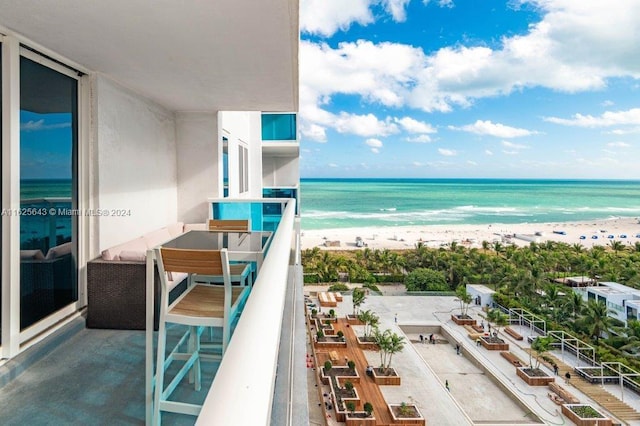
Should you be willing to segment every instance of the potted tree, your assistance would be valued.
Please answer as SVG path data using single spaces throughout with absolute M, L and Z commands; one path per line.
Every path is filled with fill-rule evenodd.
M 454 322 L 459 325 L 476 325 L 476 320 L 472 319 L 468 314 L 468 311 L 473 298 L 469 293 L 467 293 L 465 285 L 463 283 L 457 287 L 456 292 L 456 297 L 460 304 L 460 314 L 453 314 L 451 317 Z
M 356 336 L 359 345 L 365 349 L 369 349 L 376 350 L 377 348 L 375 341 L 372 335 L 373 330 L 375 330 L 379 323 L 379 317 L 375 313 L 370 310 L 366 310 L 360 312 L 358 316 L 359 321 L 364 324 L 363 336 Z
M 406 402 L 402 402 L 399 404 L 388 404 L 389 409 L 392 417 L 395 423 L 405 424 L 420 425 L 425 425 L 426 423 L 424 418 L 419 411 L 415 404 L 407 404 Z
M 554 381 L 554 378 L 548 375 L 545 371 L 540 368 L 541 358 L 544 358 L 544 353 L 548 351 L 552 340 L 550 337 L 539 337 L 534 339 L 531 345 L 531 351 L 529 354 L 529 367 L 521 367 L 517 368 L 517 375 L 531 386 L 545 386 Z M 531 352 L 535 352 L 535 364 L 532 363 L 532 356 Z
M 381 333 L 377 328 L 373 336 L 380 349 L 380 368 L 373 371 L 373 377 L 375 382 L 380 385 L 400 385 L 401 381 L 400 377 L 395 370 L 391 367 L 391 363 L 393 355 L 402 351 L 406 343 L 402 337 L 388 329 Z
M 364 289 L 358 287 L 353 289 L 352 294 L 353 314 L 347 314 L 347 320 L 349 324 L 357 325 L 361 323 L 358 318 L 359 308 L 364 302 L 366 298 L 366 295 Z
M 496 307 L 487 313 L 487 321 L 490 323 L 494 323 L 494 335 L 482 336 L 480 338 L 482 346 L 489 350 L 509 351 L 509 344 L 503 339 L 499 337 L 500 328 L 508 324 L 508 316 Z

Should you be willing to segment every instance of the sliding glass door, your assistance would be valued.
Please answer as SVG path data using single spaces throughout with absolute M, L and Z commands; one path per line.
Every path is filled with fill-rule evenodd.
M 71 71 L 42 60 L 30 51 L 20 57 L 20 266 L 20 330 L 24 330 L 64 307 L 78 300 L 78 287 L 76 259 L 77 246 L 77 173 L 78 117 L 78 80 Z

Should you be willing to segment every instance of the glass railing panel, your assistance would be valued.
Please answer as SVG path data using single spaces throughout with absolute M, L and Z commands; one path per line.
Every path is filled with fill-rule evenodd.
M 296 114 L 272 114 L 266 113 L 262 115 L 262 141 L 296 141 L 297 137 Z
M 212 202 L 212 218 L 217 219 L 243 219 L 250 218 L 251 222 L 251 229 L 254 231 L 275 231 L 281 220 L 286 201 L 277 201 L 236 201 Z

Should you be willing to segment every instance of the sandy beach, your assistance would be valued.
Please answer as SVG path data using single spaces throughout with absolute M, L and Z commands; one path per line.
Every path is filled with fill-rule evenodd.
M 364 245 L 372 249 L 412 249 L 419 241 L 430 247 L 441 247 L 455 242 L 468 247 L 481 247 L 484 240 L 490 243 L 499 242 L 506 244 L 510 243 L 520 246 L 529 245 L 531 241 L 544 242 L 549 240 L 563 242 L 571 245 L 578 243 L 587 248 L 597 245 L 609 245 L 611 241 L 620 241 L 627 245 L 633 245 L 640 240 L 640 221 L 636 218 L 615 218 L 607 220 L 578 222 L 502 224 L 498 223 L 487 225 L 445 225 L 353 228 L 313 230 L 302 230 L 302 248 L 306 249 L 315 247 L 330 250 L 358 249 L 356 242 L 357 237 L 361 238 Z

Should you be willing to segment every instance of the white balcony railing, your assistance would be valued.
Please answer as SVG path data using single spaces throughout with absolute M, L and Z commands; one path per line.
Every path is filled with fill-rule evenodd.
M 291 200 L 287 204 L 249 298 L 233 334 L 232 338 L 219 367 L 196 424 L 201 425 L 266 425 L 270 422 L 282 323 L 294 229 L 295 200 Z

